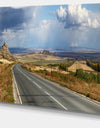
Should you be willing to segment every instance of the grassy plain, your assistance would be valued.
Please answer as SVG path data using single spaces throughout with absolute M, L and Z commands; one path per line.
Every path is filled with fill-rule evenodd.
M 28 54 L 30 55 L 20 56 L 16 56 L 17 60 L 23 63 L 23 62 L 26 63 L 31 63 L 40 64 L 44 64 L 47 63 L 45 64 L 52 63 L 57 63 L 55 62 L 59 63 L 59 61 L 66 61 L 66 58 L 63 58 L 59 57 L 50 55 L 38 54 Z

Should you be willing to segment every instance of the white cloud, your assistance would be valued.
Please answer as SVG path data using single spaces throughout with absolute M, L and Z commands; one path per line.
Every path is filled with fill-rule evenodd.
M 59 7 L 61 8 L 57 10 L 57 15 L 62 21 L 65 20 L 67 14 L 66 10 L 67 9 L 62 7 L 62 6 Z
M 92 19 L 92 17 L 90 15 L 90 11 L 85 8 L 81 8 L 83 7 L 80 5 L 68 5 L 68 6 L 67 8 L 63 8 L 62 5 L 56 12 L 57 18 L 59 21 L 64 23 L 65 24 L 65 28 L 80 27 L 89 27 L 96 28 L 100 26 L 99 21 L 95 18 L 96 19 Z
M 100 24 L 99 23 L 97 20 L 98 19 L 94 19 L 92 23 L 92 27 L 94 28 L 98 28 Z
M 47 24 L 47 20 L 43 19 L 45 20 L 42 20 L 43 25 L 44 24 Z
M 33 12 L 33 18 L 36 18 L 36 12 Z
M 15 34 L 13 33 L 11 29 L 6 29 L 8 30 L 3 29 L 5 30 L 1 33 L 3 34 L 2 37 L 4 40 L 7 40 L 15 38 Z
M 75 42 L 72 42 L 71 45 L 71 47 L 77 47 L 79 45 Z
M 80 23 L 84 22 L 88 16 L 88 11 L 84 8 L 81 7 L 81 5 L 69 5 L 67 11 L 70 16 L 71 20 L 74 21 L 79 24 Z

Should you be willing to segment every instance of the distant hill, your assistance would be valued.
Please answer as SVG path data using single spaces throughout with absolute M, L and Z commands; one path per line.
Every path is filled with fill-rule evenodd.
M 68 47 L 64 49 L 59 49 L 61 48 L 57 49 L 50 49 L 36 48 L 31 48 L 17 47 L 9 47 L 9 52 L 10 50 L 11 54 L 18 54 L 25 55 L 33 53 L 49 54 L 57 55 L 55 54 L 58 52 L 83 52 L 81 53 L 85 52 L 84 53 L 88 52 L 88 53 L 92 52 L 96 52 L 94 53 L 99 52 L 100 52 L 100 50 L 96 49 L 91 49 L 79 47 Z
M 16 47 L 12 48 L 14 47 L 10 48 L 9 49 L 10 55 L 13 54 L 11 55 L 18 56 L 23 56 L 35 54 L 39 54 L 48 55 L 55 56 L 55 55 L 59 57 L 66 57 L 79 59 L 86 60 L 87 58 L 90 59 L 96 60 L 100 60 L 100 50 L 96 49 L 91 49 L 79 47 L 68 47 L 64 49 L 54 49 L 48 48 L 50 49 L 36 48 L 32 48 Z
M 58 48 L 60 49 L 55 49 L 55 51 L 62 51 L 75 52 L 87 52 L 96 51 L 100 51 L 99 49 L 95 49 L 82 47 L 68 47 L 64 49 L 62 49 Z
M 0 50 L 0 59 L 5 59 L 11 61 L 15 61 L 16 60 L 14 56 L 11 54 L 9 50 L 6 42 L 4 42 L 4 43 Z

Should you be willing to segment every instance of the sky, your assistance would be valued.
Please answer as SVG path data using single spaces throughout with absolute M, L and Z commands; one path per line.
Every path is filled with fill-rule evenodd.
M 2 45 L 4 41 L 6 41 L 8 45 L 8 47 L 14 47 L 35 48 L 44 48 L 63 49 L 67 49 L 71 47 L 78 47 L 94 49 L 100 49 L 100 4 L 86 4 L 82 5 L 59 5 L 39 6 L 25 7 L 21 8 L 11 7 L 1 7 L 0 10 L 0 46 Z

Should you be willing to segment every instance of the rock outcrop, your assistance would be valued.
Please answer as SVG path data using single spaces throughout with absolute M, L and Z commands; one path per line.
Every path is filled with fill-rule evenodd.
M 50 55 L 50 52 L 47 50 L 43 50 L 42 54 Z
M 9 50 L 6 42 L 4 42 L 4 43 L 0 50 L 0 59 L 6 59 L 10 61 L 16 61 L 15 57 L 11 54 Z
M 54 53 L 47 50 L 43 50 L 42 53 L 43 54 L 47 55 L 51 55 L 55 56 L 56 55 L 55 51 Z

